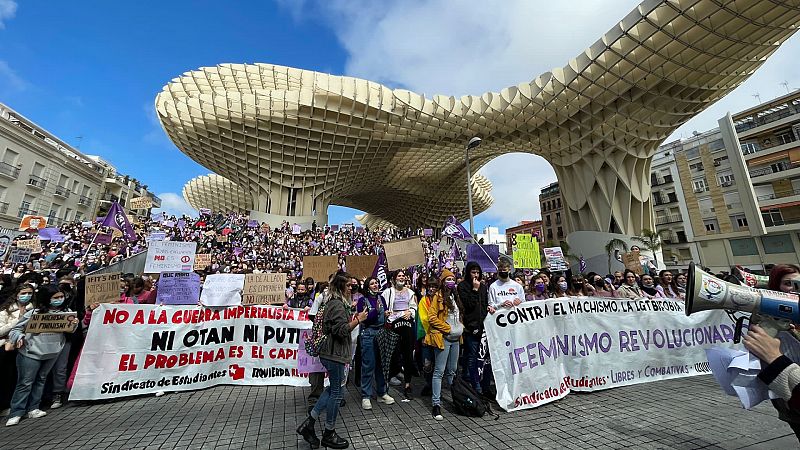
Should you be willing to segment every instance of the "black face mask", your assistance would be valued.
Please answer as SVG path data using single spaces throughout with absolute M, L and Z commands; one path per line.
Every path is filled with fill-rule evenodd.
M 605 286 L 605 282 L 602 280 L 596 280 L 594 285 L 601 288 Z
M 509 276 L 509 272 L 507 271 L 499 271 L 498 273 L 498 277 L 502 279 L 507 279 Z

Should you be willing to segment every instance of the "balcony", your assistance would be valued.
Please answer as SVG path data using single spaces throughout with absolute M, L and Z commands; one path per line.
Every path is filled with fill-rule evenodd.
M 774 193 L 772 194 L 761 195 L 757 197 L 757 200 L 762 201 L 777 199 L 796 195 L 800 195 L 800 190 L 794 190 L 790 191 L 784 192 L 779 195 Z
M 17 179 L 19 175 L 21 169 L 20 168 L 4 162 L 0 162 L 0 174 L 12 179 Z
M 77 203 L 81 206 L 88 206 L 91 204 L 91 200 L 89 197 L 82 195 L 80 195 Z
M 105 193 L 99 199 L 103 202 L 117 202 L 119 201 L 119 197 L 113 194 L 109 193 Z
M 9 206 L 9 203 L 5 202 L 0 202 L 0 214 L 7 214 Z
M 735 125 L 736 132 L 741 133 L 788 117 L 797 114 L 792 105 L 787 105 L 779 110 L 771 113 L 765 114 L 757 118 L 741 122 Z
M 722 187 L 729 187 L 735 185 L 735 181 L 733 180 L 726 180 L 728 181 L 721 182 L 720 185 Z
M 39 189 L 43 189 L 45 188 L 47 183 L 45 179 L 41 177 L 31 174 L 30 176 L 29 174 L 28 186 L 34 187 Z
M 700 193 L 704 192 L 709 191 L 709 188 L 707 187 L 694 187 L 694 193 Z
M 681 215 L 679 214 L 672 214 L 674 215 L 669 215 L 661 217 L 657 217 L 656 220 L 656 225 L 663 225 L 663 224 L 679 222 L 683 220 Z
M 70 194 L 69 188 L 61 186 L 57 186 L 55 189 L 54 195 L 61 197 L 65 199 L 69 198 Z
M 667 175 L 662 178 L 657 177 L 653 176 L 651 178 L 651 185 L 654 186 L 658 186 L 671 183 L 673 182 L 673 176 L 671 175 Z
M 770 165 L 771 166 L 754 169 L 749 171 L 751 178 L 768 175 L 781 172 L 788 170 L 794 169 L 800 167 L 800 163 L 786 161 L 782 161 L 782 162 Z

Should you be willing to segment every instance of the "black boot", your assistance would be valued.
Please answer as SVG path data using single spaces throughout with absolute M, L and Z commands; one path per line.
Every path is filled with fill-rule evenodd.
M 330 430 L 324 429 L 322 437 L 322 445 L 327 448 L 336 449 L 344 449 L 349 447 L 349 442 L 346 440 L 338 436 L 335 430 Z
M 297 428 L 296 432 L 302 436 L 305 441 L 309 443 L 312 449 L 317 449 L 320 445 L 320 441 L 317 437 L 315 431 L 314 424 L 315 426 L 315 419 L 309 415 L 305 421 Z

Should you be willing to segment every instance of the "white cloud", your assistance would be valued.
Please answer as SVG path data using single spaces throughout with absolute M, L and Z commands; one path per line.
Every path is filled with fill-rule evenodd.
M 467 0 L 390 0 L 379 2 L 367 0 L 319 0 L 315 2 L 283 0 L 278 2 L 298 16 L 297 7 L 305 6 L 304 13 L 322 13 L 349 54 L 345 69 L 346 74 L 381 82 L 391 87 L 401 87 L 431 96 L 435 94 L 455 95 L 480 94 L 531 80 L 555 67 L 562 67 L 596 41 L 638 5 L 640 0 L 606 0 L 600 5 L 594 0 L 574 0 L 567 2 L 519 0 L 490 0 L 479 2 Z M 495 159 L 481 170 L 494 184 L 495 205 L 480 216 L 502 227 L 516 224 L 520 220 L 538 218 L 538 190 L 556 178 L 550 165 L 540 158 L 527 155 L 513 155 Z M 779 83 L 788 79 L 791 88 L 800 87 L 800 41 L 796 38 L 785 45 L 746 83 L 727 97 L 683 126 L 673 138 L 716 127 L 716 121 L 728 111 L 736 111 L 756 104 L 751 95 L 759 90 L 763 102 L 786 91 Z M 520 175 L 508 176 L 509 171 Z
M 17 8 L 17 3 L 13 0 L 0 0 L 0 29 L 4 29 L 5 27 L 4 21 L 11 19 L 15 16 Z
M 167 214 L 180 216 L 185 214 L 195 218 L 199 213 L 187 203 L 183 197 L 184 196 L 174 193 L 162 193 L 157 196 L 161 199 L 161 208 L 152 210 L 155 212 L 165 211 Z

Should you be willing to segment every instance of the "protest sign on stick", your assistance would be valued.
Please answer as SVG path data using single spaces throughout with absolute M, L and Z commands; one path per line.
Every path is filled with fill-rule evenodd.
M 153 204 L 152 199 L 148 197 L 138 197 L 130 200 L 129 205 L 131 209 L 147 209 L 152 208 Z
M 94 275 L 87 275 L 85 285 L 85 304 L 116 302 L 120 300 L 120 275 L 119 271 L 114 273 L 106 273 Z
M 347 272 L 360 279 L 371 276 L 378 258 L 378 255 L 365 255 L 361 256 L 346 256 L 346 264 Z
M 329 277 L 338 270 L 338 257 L 334 255 L 329 256 L 303 256 L 303 278 L 311 277 L 316 281 L 328 281 Z
M 25 327 L 25 333 L 54 333 L 73 332 L 77 326 L 77 313 L 73 312 L 66 312 L 62 313 L 33 314 Z
M 466 249 L 467 255 L 467 260 L 477 262 L 483 272 L 493 273 L 497 272 L 497 265 L 499 257 L 499 246 L 495 244 L 468 244 Z
M 193 270 L 198 271 L 206 270 L 205 269 L 212 264 L 211 259 L 211 254 L 196 254 L 194 264 Z
M 246 274 L 244 284 L 244 288 L 242 298 L 242 305 L 252 305 L 256 304 L 263 305 L 279 305 L 285 302 L 286 273 L 263 273 L 261 274 Z
M 425 264 L 425 255 L 422 243 L 419 237 L 413 237 L 407 239 L 384 243 L 384 248 L 388 264 L 389 270 L 404 269 L 416 265 Z
M 622 253 L 622 259 L 626 269 L 633 271 L 636 275 L 642 275 L 643 271 L 641 262 L 640 253 L 637 251 Z

